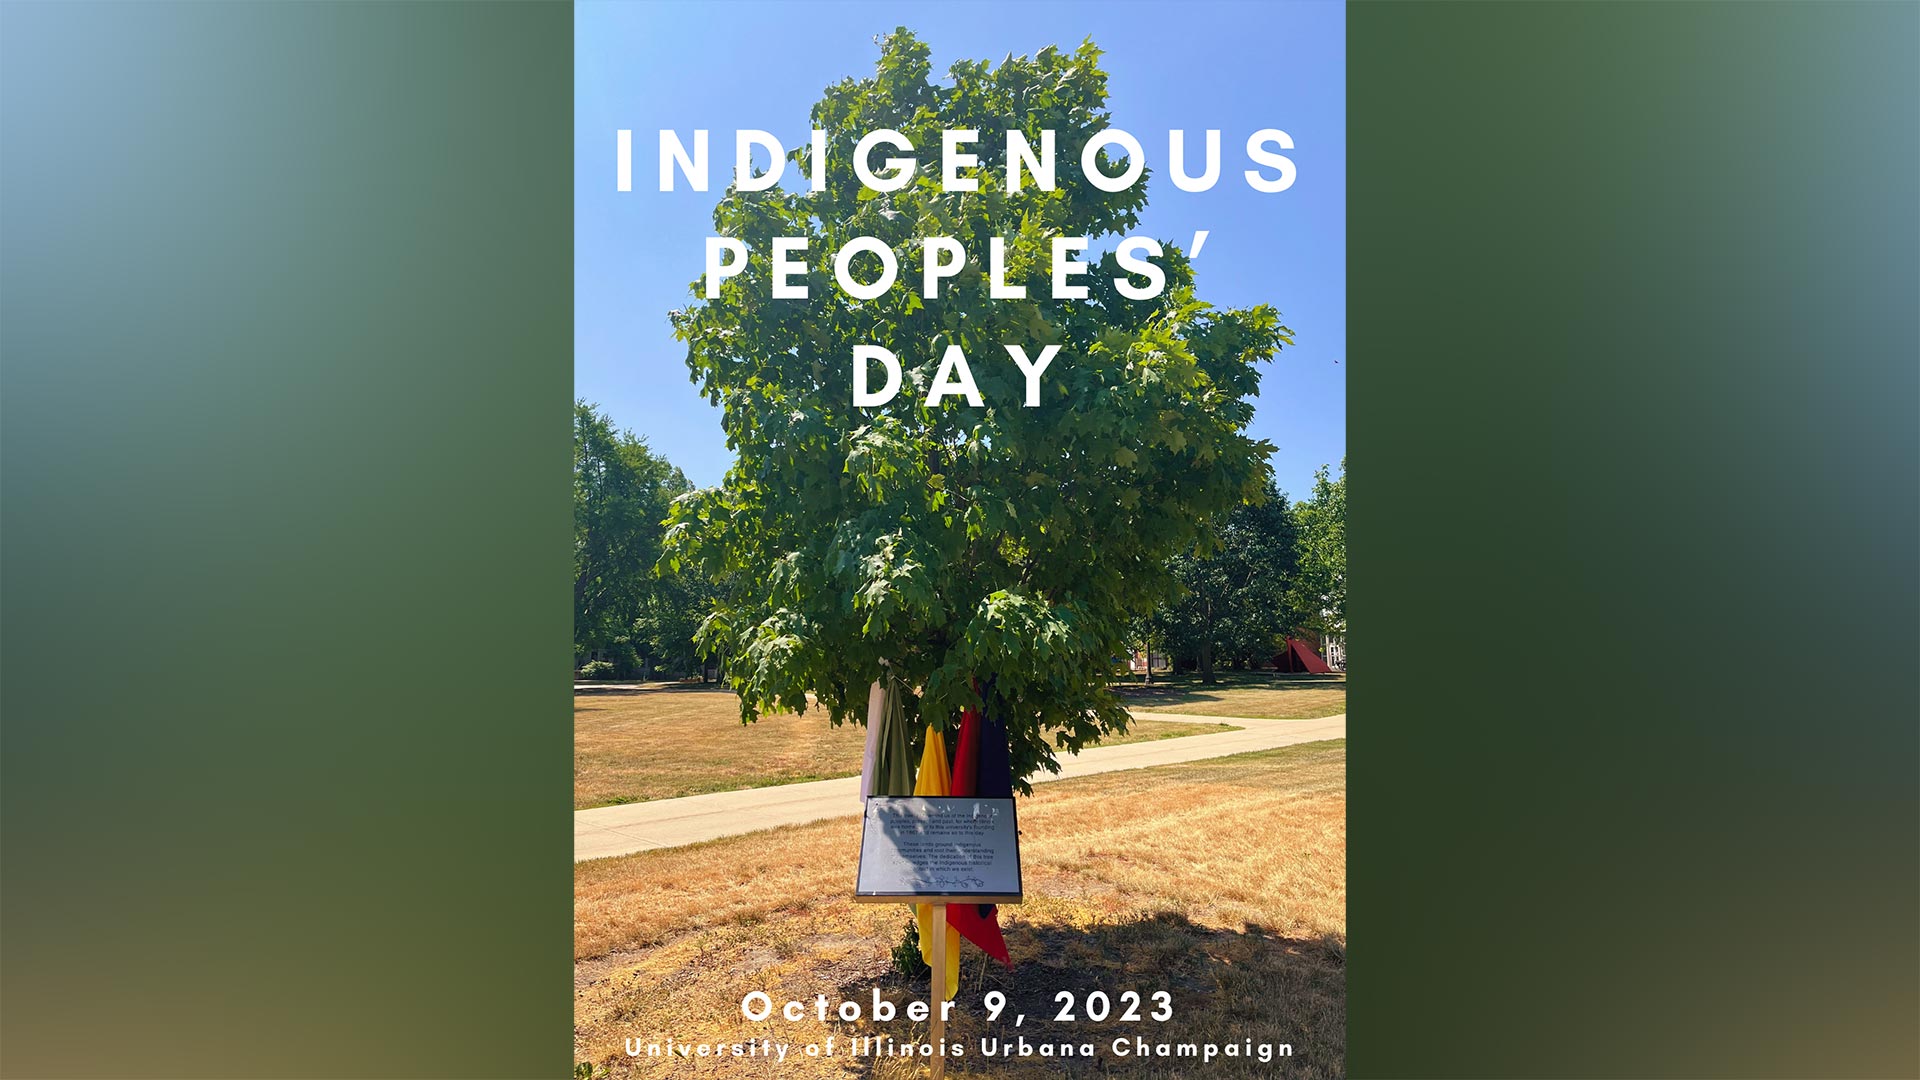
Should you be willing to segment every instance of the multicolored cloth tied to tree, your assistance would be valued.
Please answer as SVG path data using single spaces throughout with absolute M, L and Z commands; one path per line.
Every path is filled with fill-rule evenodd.
M 890 676 L 872 684 L 869 696 L 868 731 L 862 771 L 861 797 L 902 795 L 1013 798 L 1013 789 L 1008 734 L 1004 721 L 983 718 L 977 710 L 964 710 L 954 757 L 949 767 L 944 731 L 930 724 L 925 729 L 924 747 L 917 771 L 909 760 L 900 687 Z M 1010 968 L 1011 958 L 993 905 L 947 905 L 946 998 L 957 994 L 959 938 L 964 937 Z M 915 905 L 922 957 L 931 967 L 933 949 L 932 904 Z

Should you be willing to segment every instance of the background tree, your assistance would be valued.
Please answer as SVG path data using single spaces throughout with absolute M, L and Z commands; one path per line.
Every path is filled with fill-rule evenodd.
M 687 674 L 699 672 L 705 682 L 705 657 L 694 641 L 699 624 L 712 609 L 717 590 L 691 566 L 669 571 L 653 576 L 633 628 L 635 649 L 646 663 L 673 672 Z
M 1322 635 L 1346 633 L 1346 571 L 1345 522 L 1346 494 L 1345 460 L 1343 456 L 1338 480 L 1332 479 L 1326 465 L 1317 470 L 1312 498 L 1298 506 L 1300 530 L 1300 566 L 1294 601 L 1304 627 Z
M 1169 564 L 1183 591 L 1179 599 L 1156 612 L 1151 622 L 1152 637 L 1173 655 L 1175 666 L 1197 669 L 1205 683 L 1214 682 L 1216 662 L 1224 660 L 1246 669 L 1271 656 L 1284 635 L 1298 625 L 1301 616 L 1295 605 L 1298 531 L 1292 506 L 1269 480 L 1263 501 L 1234 508 L 1220 530 L 1220 549 L 1210 556 L 1176 555 Z
M 660 645 L 643 630 L 636 637 L 636 625 L 663 597 L 651 572 L 660 555 L 666 519 L 672 500 L 692 487 L 682 473 L 631 433 L 614 429 L 609 418 L 592 405 L 576 401 L 574 412 L 574 593 L 576 666 L 594 657 L 611 662 L 618 677 L 630 677 L 664 654 Z M 686 637 L 681 653 L 690 651 L 692 623 L 699 616 L 690 613 L 682 617 Z
M 929 82 L 928 48 L 902 28 L 885 37 L 874 77 L 834 84 L 812 111 L 812 125 L 829 133 L 825 191 L 728 192 L 714 211 L 716 233 L 745 240 L 752 254 L 746 271 L 724 283 L 719 298 L 671 314 L 694 380 L 723 411 L 724 430 L 739 456 L 720 488 L 693 493 L 675 504 L 668 561 L 695 565 L 723 586 L 699 640 L 726 655 L 745 721 L 766 710 L 805 711 L 811 691 L 834 723 L 865 714 L 866 688 L 887 662 L 914 692 L 906 711 L 947 726 L 965 705 L 982 702 L 1008 719 L 1015 773 L 1022 778 L 1127 721 L 1109 687 L 1113 657 L 1125 653 L 1128 622 L 1173 593 L 1167 557 L 1213 543 L 1209 522 L 1262 491 L 1271 445 L 1246 436 L 1259 367 L 1292 338 L 1270 306 L 1220 311 L 1196 299 L 1188 260 L 1168 244 L 1166 291 L 1149 301 L 1123 299 L 1110 281 L 1119 272 L 1110 254 L 1088 273 L 1089 299 L 1051 299 L 1050 237 L 1122 234 L 1137 225 L 1147 182 L 1110 194 L 1083 182 L 1076 164 L 1089 137 L 1110 125 L 1096 46 L 952 66 L 950 87 Z M 905 133 L 924 161 L 911 185 L 883 195 L 858 184 L 849 152 L 859 136 L 882 127 Z M 904 280 L 876 300 L 855 302 L 834 286 L 831 255 L 856 236 L 876 236 L 893 248 Z M 1009 193 L 1000 131 L 1056 132 L 1060 183 L 1051 193 L 1030 182 Z M 859 343 L 890 348 L 906 368 L 902 391 L 885 407 L 854 409 L 850 358 Z M 979 191 L 942 193 L 937 159 L 942 129 L 978 129 Z M 913 273 L 928 235 L 959 238 L 969 259 L 936 300 L 922 301 Z M 771 299 L 770 249 L 773 236 L 807 236 L 810 299 Z M 950 343 L 964 347 L 984 403 L 922 404 L 938 359 Z M 1064 347 L 1044 377 L 1042 404 L 1023 408 L 1025 381 L 1001 344 Z M 983 270 L 991 236 L 1008 240 L 1008 281 L 1027 285 L 1028 300 L 990 300 Z M 862 281 L 876 278 L 880 260 L 863 253 L 851 268 Z M 809 149 L 790 155 L 805 173 Z

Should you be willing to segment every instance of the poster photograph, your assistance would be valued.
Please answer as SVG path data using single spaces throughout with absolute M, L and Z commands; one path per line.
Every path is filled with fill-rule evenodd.
M 576 10 L 575 1044 L 579 1076 L 1342 1076 L 1345 930 L 1344 11 L 1338 6 L 767 3 L 735 6 L 590 4 Z
M 1920 0 L 433 0 L 0 0 L 0 1080 L 1920 1080 Z

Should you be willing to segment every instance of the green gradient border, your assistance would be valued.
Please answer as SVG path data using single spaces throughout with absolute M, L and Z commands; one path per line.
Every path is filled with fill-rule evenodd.
M 0 643 L 2 647 L 0 1069 L 6 1076 L 564 1076 L 570 1068 L 569 412 L 571 380 L 571 7 L 545 4 L 10 4 L 0 5 Z
M 1916 406 L 1920 7 L 1912 4 L 1365 4 L 1349 9 L 1353 710 L 1350 821 L 1350 1068 L 1355 1077 L 1920 1076 L 1917 741 Z

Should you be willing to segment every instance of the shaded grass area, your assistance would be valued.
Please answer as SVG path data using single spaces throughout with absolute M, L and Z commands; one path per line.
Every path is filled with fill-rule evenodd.
M 769 716 L 744 727 L 739 721 L 737 698 L 730 690 L 656 685 L 575 694 L 574 779 L 575 809 L 857 775 L 860 768 L 866 729 L 857 723 L 832 728 L 822 714 Z M 1102 746 L 1232 730 L 1234 726 L 1141 719 Z
M 1203 684 L 1196 675 L 1156 676 L 1152 686 L 1143 685 L 1137 678 L 1114 684 L 1114 690 L 1128 708 L 1165 713 L 1267 719 L 1309 719 L 1337 715 L 1346 712 L 1346 678 L 1342 675 L 1316 675 L 1234 671 L 1217 673 L 1215 684 Z
M 1026 904 L 1000 909 L 1015 967 L 1010 973 L 965 944 L 959 1005 L 948 1035 L 967 1049 L 947 1070 L 957 1078 L 1121 1075 L 1135 1077 L 1287 1075 L 1330 1078 L 1344 1073 L 1345 747 L 1338 739 L 1259 753 L 1050 783 L 1020 802 Z M 729 1042 L 764 1039 L 796 1044 L 879 1034 L 903 1042 L 926 1037 L 925 1023 L 821 1020 L 748 1022 L 739 1012 L 742 995 L 762 989 L 775 1000 L 870 1000 L 874 990 L 897 1005 L 926 998 L 926 984 L 894 974 L 887 955 L 908 922 L 904 906 L 853 904 L 850 897 L 858 850 L 857 819 L 847 818 L 575 865 L 576 1059 L 606 1066 L 612 1077 L 668 1075 L 676 1063 L 625 1054 L 624 1039 Z M 902 1078 L 925 1075 L 918 1059 L 845 1057 L 789 1059 L 772 1073 L 762 1061 L 702 1061 L 702 1075 Z M 1092 990 L 1171 993 L 1175 1018 L 1167 1023 L 1106 1021 L 1054 1024 L 1063 989 L 1083 1002 Z M 1211 1063 L 1113 1056 L 1109 1044 L 1122 1035 L 1156 1041 L 1290 1043 L 1294 1055 L 1271 1063 L 1217 1058 Z M 981 1059 L 980 1039 L 1023 1036 L 1030 1042 L 1091 1044 L 1095 1057 Z M 1010 1002 L 998 1022 L 988 1023 L 981 995 L 997 988 Z

